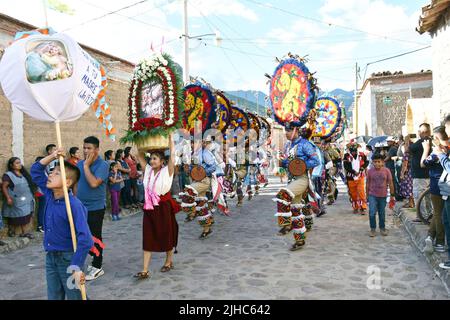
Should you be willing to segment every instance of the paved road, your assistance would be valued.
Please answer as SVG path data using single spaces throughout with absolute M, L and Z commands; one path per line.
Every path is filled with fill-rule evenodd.
M 179 214 L 180 231 L 179 252 L 175 257 L 175 270 L 165 274 L 158 272 L 164 261 L 164 254 L 155 254 L 152 265 L 153 278 L 139 282 L 132 278 L 132 274 L 141 269 L 141 215 L 126 218 L 119 222 L 106 224 L 105 233 L 105 275 L 86 286 L 91 299 L 449 299 L 439 279 L 435 277 L 423 258 L 413 249 L 404 231 L 393 223 L 393 217 L 388 217 L 389 237 L 368 238 L 368 216 L 354 216 L 345 195 L 339 198 L 338 203 L 328 209 L 328 214 L 316 219 L 312 230 L 308 235 L 307 246 L 296 252 L 287 251 L 292 242 L 292 235 L 281 237 L 276 235 L 275 205 L 271 200 L 280 185 L 275 178 L 270 186 L 263 190 L 262 194 L 238 209 L 232 201 L 232 217 L 216 216 L 215 232 L 206 240 L 198 240 L 200 229 L 196 222 L 183 223 L 184 214 Z M 34 245 L 10 254 L 0 255 L 0 299 L 45 299 L 44 254 L 40 246 Z M 376 289 L 376 274 L 380 275 L 381 287 Z

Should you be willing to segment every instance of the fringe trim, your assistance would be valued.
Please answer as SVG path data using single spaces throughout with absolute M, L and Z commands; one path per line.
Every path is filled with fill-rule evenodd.
M 195 200 L 198 201 L 208 201 L 208 198 L 206 197 L 196 197 Z
M 292 217 L 292 213 L 290 212 L 278 212 L 273 216 L 278 217 L 280 216 L 285 217 Z
M 197 219 L 201 221 L 205 220 L 213 215 L 209 214 L 211 213 L 208 214 L 204 216 L 197 216 Z
M 280 188 L 279 192 L 280 191 L 286 191 L 292 198 L 293 199 L 295 198 L 295 194 L 293 192 L 286 188 Z
M 297 234 L 304 234 L 306 231 L 306 227 L 303 227 L 299 229 L 293 229 L 293 232 Z
M 295 216 L 292 217 L 292 220 L 304 220 L 305 219 L 305 215 L 303 214 L 302 214 L 298 216 L 293 217 Z
M 191 207 L 196 206 L 196 203 L 195 202 L 190 204 L 186 203 L 182 203 L 181 206 L 182 207 Z
M 290 205 L 291 203 L 284 200 L 279 199 L 277 198 L 273 198 L 272 201 L 279 203 L 281 203 L 285 205 Z
M 186 188 L 184 189 L 189 189 L 193 191 L 196 196 L 198 195 L 198 193 L 192 186 L 188 185 L 184 187 Z

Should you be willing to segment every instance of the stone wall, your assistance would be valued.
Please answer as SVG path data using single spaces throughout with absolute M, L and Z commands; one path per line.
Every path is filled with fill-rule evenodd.
M 437 101 L 437 104 L 440 108 L 441 117 L 443 118 L 446 114 L 450 114 L 450 41 L 450 10 L 447 10 L 446 19 L 442 19 L 448 23 L 443 23 L 432 36 L 432 49 L 433 71 L 433 83 L 435 90 L 434 97 Z
M 405 124 L 407 100 L 411 97 L 409 92 L 397 92 L 395 93 L 379 93 L 375 94 L 376 106 L 377 130 L 376 135 L 398 135 L 402 133 L 402 128 Z M 426 88 L 411 89 L 411 96 L 414 98 L 428 98 L 432 96 L 433 92 L 433 88 L 430 87 Z M 385 103 L 384 99 L 388 97 L 391 99 L 392 103 Z

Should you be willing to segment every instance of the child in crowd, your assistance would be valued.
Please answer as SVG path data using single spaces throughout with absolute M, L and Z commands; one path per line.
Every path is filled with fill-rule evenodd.
M 115 221 L 121 220 L 119 216 L 120 211 L 119 198 L 120 200 L 121 183 L 124 181 L 120 172 L 119 171 L 119 166 L 117 162 L 113 162 L 110 164 L 109 183 L 109 189 L 111 201 L 112 220 Z
M 138 181 L 137 179 L 138 197 L 139 204 L 142 204 L 143 206 L 144 200 L 144 184 L 143 186 L 144 172 L 142 171 L 142 167 L 139 162 L 137 165 Z
M 69 198 L 77 241 L 76 252 L 73 252 L 73 246 L 69 222 L 66 209 L 63 190 L 63 182 L 70 189 L 78 182 L 80 175 L 79 169 L 68 161 L 64 162 L 66 173 L 66 181 L 62 181 L 59 163 L 47 177 L 45 172 L 46 166 L 65 153 L 63 148 L 55 150 L 49 155 L 33 164 L 31 168 L 31 175 L 34 183 L 38 185 L 47 200 L 44 215 L 44 248 L 46 252 L 46 272 L 48 300 L 81 300 L 81 293 L 79 289 L 79 284 L 84 284 L 85 279 L 83 270 L 86 257 L 93 245 L 93 239 L 87 223 L 87 208 L 69 191 Z M 71 286 L 71 279 L 75 279 L 75 285 Z
M 369 209 L 369 218 L 371 231 L 370 232 L 370 237 L 374 237 L 376 234 L 376 214 L 378 211 L 379 219 L 379 226 L 381 235 L 387 236 L 388 234 L 385 228 L 385 212 L 387 197 L 387 189 L 389 186 L 390 194 L 390 208 L 393 208 L 395 201 L 394 187 L 392 174 L 388 168 L 384 167 L 384 156 L 379 153 L 375 153 L 372 158 L 373 167 L 368 170 L 366 185 L 366 194 L 368 195 Z

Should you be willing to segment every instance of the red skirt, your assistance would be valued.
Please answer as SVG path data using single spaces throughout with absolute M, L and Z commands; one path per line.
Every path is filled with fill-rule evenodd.
M 181 209 L 177 202 L 174 200 L 170 193 L 160 196 L 160 201 L 158 206 L 154 206 L 154 210 L 144 210 L 143 221 L 143 250 L 151 252 L 166 252 L 171 250 L 177 246 L 178 236 L 178 225 L 175 216 Z

